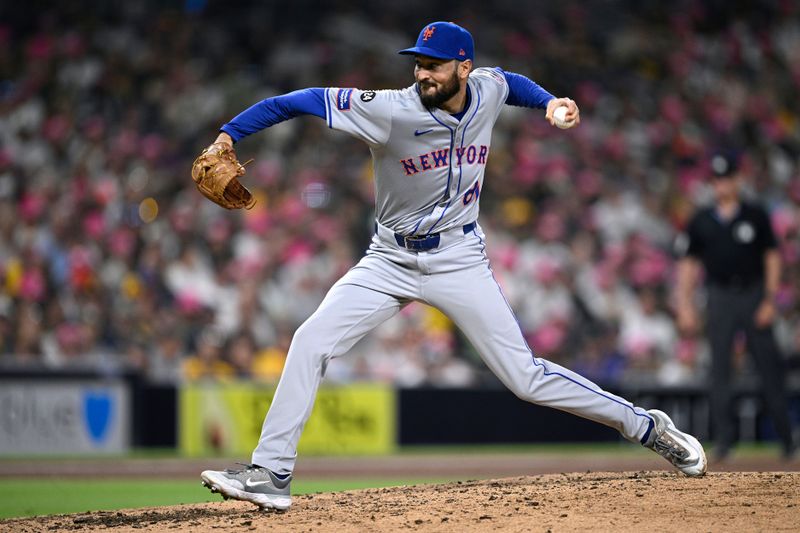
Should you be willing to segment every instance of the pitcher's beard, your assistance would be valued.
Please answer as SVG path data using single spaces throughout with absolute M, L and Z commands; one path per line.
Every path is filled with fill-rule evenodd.
M 437 108 L 457 94 L 460 88 L 459 81 L 457 74 L 454 72 L 452 77 L 439 89 L 433 94 L 427 94 L 423 92 L 419 82 L 417 82 L 418 90 L 422 104 L 427 108 Z

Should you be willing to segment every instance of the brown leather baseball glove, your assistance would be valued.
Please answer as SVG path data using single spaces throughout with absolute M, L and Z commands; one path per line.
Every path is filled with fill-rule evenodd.
M 238 160 L 232 146 L 222 142 L 217 142 L 204 149 L 201 155 L 197 157 L 192 166 L 192 176 L 199 191 L 210 200 L 227 209 L 251 209 L 256 202 L 250 191 L 239 182 L 238 177 L 245 175 L 245 168 Z

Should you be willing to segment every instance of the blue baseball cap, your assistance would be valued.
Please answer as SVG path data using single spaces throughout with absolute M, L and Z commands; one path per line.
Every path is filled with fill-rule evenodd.
M 440 59 L 452 59 L 463 61 L 467 59 L 474 60 L 474 43 L 471 34 L 465 29 L 453 23 L 440 21 L 426 25 L 421 31 L 416 42 L 416 46 L 399 51 L 398 54 L 413 55 L 422 55 Z

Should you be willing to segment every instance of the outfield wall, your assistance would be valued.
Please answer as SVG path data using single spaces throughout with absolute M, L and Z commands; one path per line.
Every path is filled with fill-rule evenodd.
M 189 456 L 206 456 L 216 453 L 249 455 L 260 436 L 263 419 L 274 397 L 275 387 L 260 385 L 250 382 L 224 384 L 186 384 L 178 392 L 178 447 L 182 454 Z M 298 453 L 324 455 L 355 454 L 364 455 L 386 454 L 394 452 L 397 441 L 397 411 L 395 390 L 387 385 L 366 383 L 358 383 L 339 387 L 322 387 L 319 391 L 313 412 L 305 427 L 298 446 Z
M 127 383 L 118 379 L 77 379 L 52 382 L 44 379 L 32 380 L 16 380 L 0 379 L 0 455 L 61 454 L 117 454 L 127 452 L 130 445 L 131 414 L 130 391 Z
M 85 372 L 50 374 L 27 372 L 0 376 L 0 456 L 39 454 L 119 454 L 134 448 L 175 448 L 187 456 L 248 455 L 259 438 L 262 421 L 274 394 L 274 386 L 249 382 L 186 384 L 181 386 L 147 383 L 135 375 L 104 376 Z M 525 403 L 504 388 L 458 389 L 419 388 L 399 390 L 387 385 L 362 383 L 339 386 L 323 386 L 299 446 L 304 455 L 354 455 L 391 453 L 399 446 L 409 445 L 619 441 L 621 437 L 613 430 L 566 413 Z M 648 408 L 657 407 L 669 412 L 677 424 L 705 440 L 711 437 L 709 411 L 705 391 L 697 388 L 631 387 L 611 391 Z M 742 442 L 770 441 L 776 438 L 770 422 L 764 415 L 762 402 L 753 386 L 739 386 L 736 396 L 738 432 Z M 791 415 L 796 427 L 800 427 L 800 389 L 791 390 Z

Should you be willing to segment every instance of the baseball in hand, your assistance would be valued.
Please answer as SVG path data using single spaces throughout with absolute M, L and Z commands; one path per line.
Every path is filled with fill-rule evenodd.
M 557 127 L 561 129 L 568 129 L 574 126 L 576 122 L 574 119 L 570 121 L 566 121 L 566 116 L 568 108 L 565 106 L 560 106 L 553 111 L 553 116 L 554 122 Z

